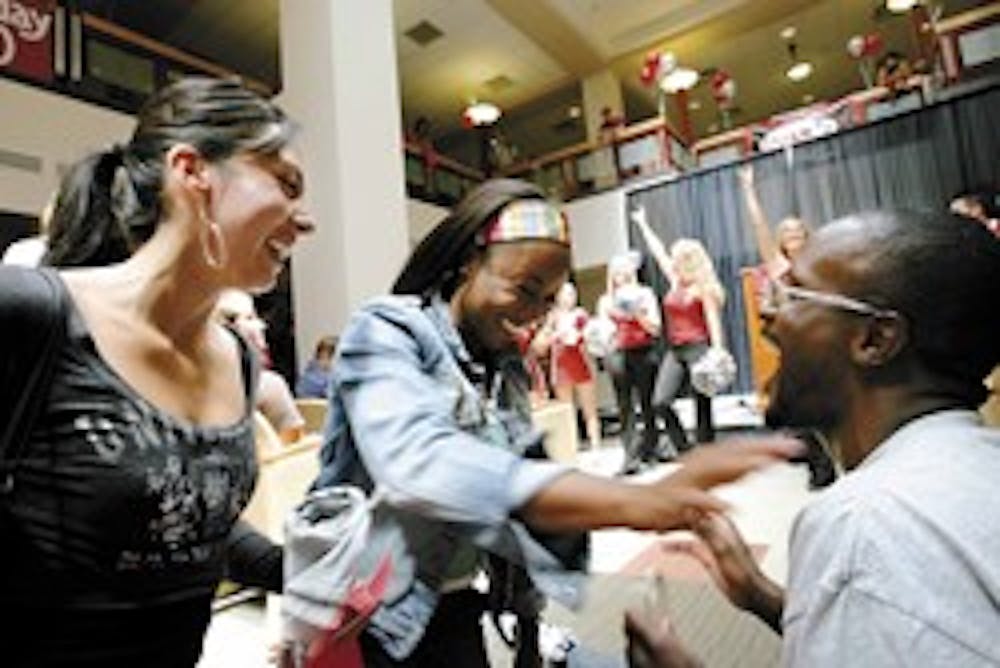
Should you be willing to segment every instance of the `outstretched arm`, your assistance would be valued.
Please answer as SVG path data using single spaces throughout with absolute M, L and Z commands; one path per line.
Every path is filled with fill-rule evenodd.
M 638 207 L 630 212 L 630 218 L 637 226 L 646 244 L 660 269 L 671 284 L 675 284 L 675 275 L 671 259 L 662 241 L 649 225 L 644 207 Z
M 787 439 L 773 437 L 746 442 L 723 444 L 698 449 L 680 458 L 681 468 L 673 473 L 658 480 L 640 484 L 631 484 L 577 472 L 568 472 L 543 487 L 521 507 L 518 513 L 528 524 L 547 531 L 587 530 L 610 527 L 629 527 L 637 529 L 661 531 L 685 527 L 689 516 L 720 510 L 726 504 L 708 491 L 717 486 L 735 480 L 756 469 L 769 465 L 800 451 L 800 445 Z
M 756 241 L 759 253 L 764 264 L 769 267 L 775 266 L 780 256 L 780 250 L 772 233 L 770 225 L 759 199 L 755 186 L 753 166 L 746 164 L 739 169 L 739 179 L 746 203 L 751 224 Z

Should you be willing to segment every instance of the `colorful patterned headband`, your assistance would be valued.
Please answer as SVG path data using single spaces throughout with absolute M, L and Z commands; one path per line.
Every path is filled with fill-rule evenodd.
M 480 234 L 480 242 L 484 245 L 505 242 L 534 239 L 547 239 L 569 246 L 569 237 L 567 219 L 559 210 L 544 200 L 521 200 L 506 206 Z

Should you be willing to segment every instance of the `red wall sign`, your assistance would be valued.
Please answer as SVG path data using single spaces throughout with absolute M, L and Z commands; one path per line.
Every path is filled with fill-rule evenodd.
M 0 71 L 9 72 L 41 81 L 50 81 L 53 77 L 53 25 L 56 0 L 0 0 Z

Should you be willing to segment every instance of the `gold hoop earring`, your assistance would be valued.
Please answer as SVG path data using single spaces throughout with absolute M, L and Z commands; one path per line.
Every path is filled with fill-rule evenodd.
M 201 248 L 205 262 L 214 269 L 219 270 L 228 263 L 228 249 L 220 227 L 216 221 L 209 219 L 204 208 L 200 208 L 199 216 L 202 223 L 200 233 Z

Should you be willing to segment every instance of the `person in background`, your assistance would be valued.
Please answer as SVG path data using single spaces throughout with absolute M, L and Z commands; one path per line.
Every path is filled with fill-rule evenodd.
M 329 394 L 329 387 L 334 357 L 337 346 L 337 339 L 333 336 L 324 336 L 317 342 L 313 356 L 302 371 L 296 384 L 296 396 L 302 398 L 327 398 Z
M 282 442 L 286 444 L 296 443 L 305 433 L 305 421 L 295 403 L 295 399 L 285 379 L 268 366 L 269 356 L 266 335 L 266 324 L 257 313 L 252 296 L 243 290 L 227 289 L 220 295 L 217 305 L 217 313 L 220 321 L 230 326 L 248 341 L 266 365 L 259 372 L 256 391 L 256 407 L 274 428 Z
M 592 449 L 599 447 L 601 439 L 600 421 L 598 417 L 596 385 L 592 365 L 584 345 L 583 332 L 589 318 L 587 312 L 579 305 L 576 287 L 568 281 L 560 289 L 554 305 L 534 341 L 541 350 L 549 354 L 551 383 L 557 399 L 573 404 L 575 394 L 576 403 L 583 413 L 588 439 Z
M 771 233 L 771 227 L 757 193 L 753 168 L 751 164 L 745 164 L 739 169 L 738 176 L 762 263 L 755 273 L 755 287 L 759 308 L 773 291 L 772 283 L 785 281 L 795 259 L 801 251 L 809 237 L 809 227 L 798 217 L 787 217 L 777 225 L 777 240 Z M 837 473 L 832 460 L 819 434 L 806 432 L 798 435 L 807 445 L 805 460 L 809 473 L 809 489 L 819 489 L 828 486 L 836 479 Z
M 752 164 L 744 164 L 738 171 L 739 182 L 743 193 L 751 226 L 761 260 L 761 280 L 782 280 L 790 269 L 792 263 L 804 246 L 809 236 L 809 228 L 801 218 L 792 216 L 782 219 L 776 227 L 777 236 L 772 232 L 770 223 L 756 191 L 754 170 Z M 763 281 L 759 287 L 762 292 L 767 288 Z
M 653 399 L 656 410 L 663 417 L 675 451 L 685 451 L 691 447 L 683 427 L 672 405 L 686 380 L 690 382 L 692 365 L 711 348 L 724 349 L 721 315 L 725 295 L 710 258 L 701 243 L 692 239 L 679 239 L 673 243 L 668 253 L 662 241 L 650 227 L 643 207 L 633 211 L 631 218 L 639 229 L 657 264 L 668 280 L 669 289 L 662 302 L 667 324 L 666 340 L 668 347 L 657 376 Z M 696 410 L 696 438 L 698 443 L 707 443 L 715 439 L 711 398 L 692 388 Z
M 687 508 L 713 509 L 720 503 L 705 490 L 789 454 L 789 444 L 773 441 L 710 449 L 693 455 L 672 475 L 637 485 L 585 474 L 566 465 L 544 460 L 543 436 L 531 426 L 528 383 L 516 339 L 517 331 L 543 318 L 569 274 L 569 239 L 565 218 L 535 185 L 516 180 L 489 180 L 473 189 L 415 249 L 395 281 L 391 295 L 372 300 L 355 313 L 341 335 L 316 490 L 344 483 L 382 492 L 381 520 L 404 529 L 413 569 L 389 586 L 389 600 L 376 611 L 361 637 L 366 666 L 488 666 L 480 624 L 486 597 L 469 587 L 482 565 L 487 562 L 495 610 L 515 610 L 520 618 L 519 637 L 534 639 L 540 600 L 532 582 L 549 592 L 571 589 L 565 570 L 582 567 L 587 545 L 576 532 L 610 526 L 665 530 L 678 526 Z M 522 656 L 536 660 L 537 642 L 520 644 Z
M 228 288 L 256 291 L 270 290 L 299 237 L 314 227 L 302 207 L 303 175 L 289 144 L 295 127 L 279 108 L 231 80 L 185 78 L 156 92 L 140 109 L 134 133 L 126 142 L 88 156 L 68 169 L 60 186 L 53 214 L 47 260 L 60 271 L 4 267 L 0 273 L 0 294 L 43 279 L 63 294 L 66 330 L 59 342 L 41 408 L 20 451 L 4 453 L 0 499 L 0 603 L 7 614 L 3 660 L 4 666 L 196 666 L 216 589 L 223 575 L 238 583 L 281 590 L 282 550 L 237 521 L 254 488 L 256 469 L 252 424 L 254 353 L 240 338 L 219 325 L 213 314 L 219 295 Z M 8 336 L 24 327 L 7 303 L 0 303 L 0 315 Z
M 638 281 L 638 253 L 630 252 L 613 257 L 608 264 L 607 291 L 598 301 L 597 314 L 614 322 L 616 328 L 615 349 L 604 357 L 604 366 L 611 376 L 615 390 L 621 427 L 621 438 L 625 456 L 621 472 L 626 475 L 638 471 L 642 464 L 656 460 L 657 437 L 656 416 L 653 404 L 653 391 L 658 362 L 655 344 L 661 328 L 661 316 L 656 297 L 651 289 Z M 636 400 L 645 426 L 641 437 L 636 433 L 635 424 Z
M 976 410 L 986 394 L 981 378 L 1000 361 L 1000 310 L 981 308 L 1000 280 L 1000 245 L 982 226 L 957 224 L 953 216 L 884 210 L 850 216 L 820 228 L 794 263 L 787 285 L 779 283 L 766 322 L 767 333 L 781 350 L 781 368 L 769 387 L 767 420 L 770 425 L 822 429 L 847 473 L 796 517 L 790 539 L 788 585 L 784 590 L 761 572 L 735 527 L 721 514 L 693 515 L 692 524 L 707 548 L 695 551 L 732 603 L 754 614 L 783 635 L 783 665 L 813 668 L 859 666 L 983 667 L 1000 665 L 1000 559 L 1000 498 L 996 493 L 996 474 L 1000 469 L 1000 431 L 985 426 Z M 698 663 L 668 626 L 632 615 L 627 619 L 633 666 L 690 666 Z
M 883 55 L 876 64 L 875 84 L 887 88 L 890 92 L 892 97 L 897 97 L 903 93 L 911 90 L 914 86 L 910 84 L 910 79 L 914 73 L 911 63 L 903 54 L 897 51 L 891 50 Z
M 5 250 L 0 264 L 34 267 L 39 266 L 47 250 L 48 242 L 47 232 L 52 214 L 54 202 L 49 200 L 42 210 L 38 219 L 38 233 L 33 236 L 17 240 L 10 244 Z
M 522 362 L 530 380 L 529 397 L 532 407 L 537 408 L 549 401 L 552 395 L 552 390 L 549 384 L 547 371 L 548 367 L 547 351 L 538 338 L 542 322 L 532 322 L 522 326 L 516 327 L 513 333 Z
M 949 210 L 953 213 L 984 225 L 994 236 L 1000 238 L 1000 211 L 997 206 L 997 195 L 989 190 L 983 189 L 975 191 L 961 193 L 952 198 L 949 205 Z

